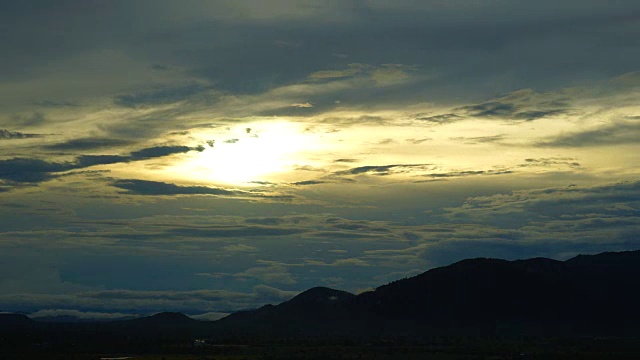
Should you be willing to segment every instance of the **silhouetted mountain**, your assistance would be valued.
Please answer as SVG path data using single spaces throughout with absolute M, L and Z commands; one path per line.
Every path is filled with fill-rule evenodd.
M 23 314 L 11 313 L 0 313 L 0 332 L 19 330 L 29 329 L 35 327 L 35 321 Z
M 345 291 L 337 290 L 325 287 L 315 287 L 301 293 L 285 303 L 287 307 L 296 306 L 318 306 L 331 305 L 354 298 L 355 295 Z
M 128 325 L 156 326 L 172 326 L 196 323 L 198 321 L 184 314 L 176 312 L 162 312 L 146 317 L 142 317 L 125 321 Z
M 271 305 L 266 305 L 256 310 L 244 311 L 237 312 L 215 322 L 215 328 L 218 333 L 231 334 L 248 334 L 252 336 L 261 336 L 297 334 L 324 334 L 331 333 L 333 326 L 332 321 L 340 321 L 340 312 L 335 311 L 341 307 L 339 305 L 356 297 L 352 293 L 323 287 L 317 287 L 308 290 L 285 302 L 275 306 Z
M 393 282 L 357 296 L 341 295 L 334 302 L 321 300 L 332 294 L 332 289 L 314 288 L 289 301 L 276 306 L 266 306 L 257 310 L 237 313 L 215 323 L 220 332 L 270 334 L 274 336 L 350 336 L 354 335 L 371 336 L 464 335 L 591 335 L 640 334 L 640 255 L 640 251 L 577 256 L 564 262 L 542 258 L 512 261 L 482 258 L 464 260 L 448 266 L 434 269 L 414 277 Z
M 396 281 L 356 296 L 347 292 L 322 287 L 312 288 L 279 305 L 267 305 L 255 310 L 237 312 L 215 322 L 198 321 L 180 313 L 161 313 L 133 320 L 89 323 L 40 323 L 18 314 L 0 314 L 0 339 L 6 344 L 23 344 L 37 338 L 68 346 L 80 343 L 106 350 L 115 344 L 149 350 L 160 344 L 188 344 L 195 337 L 207 337 L 217 339 L 308 338 L 351 338 L 392 337 L 421 338 L 433 336 L 512 336 L 529 335 L 552 336 L 640 336 L 640 250 L 575 257 L 566 261 L 539 258 L 511 261 L 481 258 L 464 260 L 448 266 L 433 269 L 411 278 Z

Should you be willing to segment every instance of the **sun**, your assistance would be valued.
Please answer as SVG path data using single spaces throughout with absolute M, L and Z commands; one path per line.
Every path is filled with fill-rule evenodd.
M 179 171 L 189 175 L 194 180 L 216 183 L 230 184 L 238 186 L 253 184 L 257 182 L 272 179 L 278 175 L 291 171 L 296 164 L 303 160 L 304 152 L 313 148 L 317 142 L 313 135 L 304 131 L 303 127 L 299 124 L 280 121 L 272 122 L 258 122 L 225 129 L 212 134 L 201 135 L 203 139 L 208 145 L 205 150 L 195 155 L 185 164 L 181 164 Z M 204 135 L 214 137 L 205 140 Z

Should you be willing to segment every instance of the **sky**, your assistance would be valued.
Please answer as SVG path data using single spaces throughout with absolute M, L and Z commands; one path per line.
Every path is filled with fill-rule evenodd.
M 574 255 L 640 249 L 640 3 L 636 0 L 512 0 L 174 1 L 163 0 L 111 1 L 84 0 L 48 1 L 4 0 L 0 7 L 0 311 L 112 318 L 126 314 L 178 311 L 206 318 L 283 301 L 313 286 L 326 286 L 357 293 L 466 258 L 489 257 L 516 259 L 542 256 L 562 260 Z

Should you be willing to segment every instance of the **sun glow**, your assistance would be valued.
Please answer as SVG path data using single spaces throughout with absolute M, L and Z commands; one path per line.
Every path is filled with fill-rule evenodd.
M 252 182 L 270 180 L 278 175 L 291 171 L 294 166 L 302 160 L 303 153 L 317 146 L 317 140 L 311 133 L 305 133 L 301 125 L 284 122 L 259 122 L 261 123 L 248 124 L 235 128 L 229 128 L 211 135 L 212 139 L 207 139 L 208 145 L 206 149 L 197 155 L 189 162 L 180 166 L 180 172 L 188 173 L 190 178 L 197 177 L 199 181 L 206 180 L 217 183 L 240 185 Z

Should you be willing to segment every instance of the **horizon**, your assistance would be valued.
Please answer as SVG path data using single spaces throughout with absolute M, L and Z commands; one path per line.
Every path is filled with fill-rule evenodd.
M 187 4 L 169 0 L 89 2 L 76 0 L 62 2 L 6 0 L 0 6 L 0 20 L 5 30 L 0 46 L 0 168 L 0 310 L 11 312 L 97 314 L 106 318 L 121 314 L 172 311 L 190 314 L 220 314 L 285 301 L 310 287 L 323 286 L 357 293 L 463 259 L 484 257 L 510 260 L 543 257 L 564 261 L 577 255 L 640 249 L 640 46 L 640 3 L 631 0 L 539 1 L 532 3 L 496 1 L 304 1 L 282 0 L 193 1 Z

